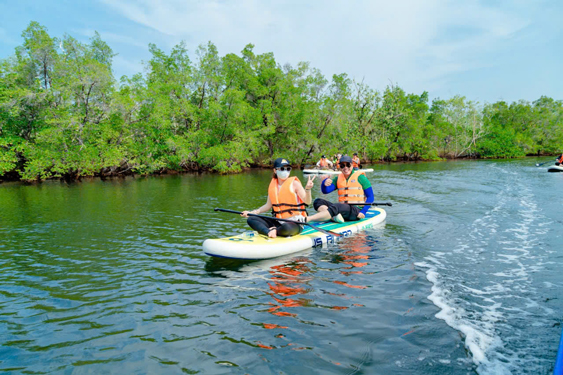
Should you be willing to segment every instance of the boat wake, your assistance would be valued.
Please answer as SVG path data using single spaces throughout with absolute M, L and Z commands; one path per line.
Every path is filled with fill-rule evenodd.
M 416 265 L 425 269 L 427 278 L 432 284 L 432 294 L 428 297 L 440 310 L 436 317 L 443 320 L 450 326 L 463 334 L 466 347 L 470 352 L 480 374 L 538 373 L 550 366 L 544 353 L 534 353 L 530 348 L 539 347 L 532 342 L 541 340 L 541 335 L 536 336 L 525 334 L 531 324 L 539 328 L 552 325 L 554 311 L 545 304 L 538 291 L 539 275 L 549 261 L 549 250 L 542 242 L 542 238 L 547 234 L 549 221 L 538 208 L 535 197 L 530 188 L 516 174 L 500 169 L 504 175 L 503 184 L 490 202 L 486 202 L 487 208 L 482 216 L 467 224 L 462 224 L 456 238 L 452 238 L 453 247 L 434 251 Z M 477 209 L 484 202 L 476 202 Z

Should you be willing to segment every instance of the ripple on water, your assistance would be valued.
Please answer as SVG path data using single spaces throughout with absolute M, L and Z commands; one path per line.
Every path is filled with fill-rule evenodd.
M 0 202 L 12 202 L 0 215 L 8 229 L 0 228 L 0 330 L 0 368 L 14 372 L 155 373 L 357 373 L 448 374 L 520 372 L 540 373 L 551 365 L 549 329 L 557 313 L 555 294 L 562 282 L 548 274 L 558 272 L 553 229 L 557 222 L 528 181 L 504 163 L 458 163 L 384 166 L 370 177 L 377 197 L 394 202 L 385 225 L 323 248 L 311 249 L 289 257 L 255 262 L 212 259 L 200 252 L 203 239 L 231 235 L 247 229 L 239 216 L 214 213 L 209 207 L 250 208 L 262 206 L 270 172 L 233 176 L 197 175 L 168 178 L 126 179 L 118 183 L 85 182 L 75 185 L 46 184 L 40 189 L 30 186 L 20 190 L 0 189 Z

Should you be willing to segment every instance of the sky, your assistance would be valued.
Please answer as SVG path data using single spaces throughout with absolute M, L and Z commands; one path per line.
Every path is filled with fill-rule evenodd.
M 231 53 L 239 54 L 249 42 L 255 45 L 254 53 L 272 52 L 280 65 L 307 61 L 328 79 L 342 73 L 379 91 L 396 84 L 408 93 L 420 94 L 427 90 L 431 99 L 446 99 L 459 95 L 480 103 L 491 103 L 502 100 L 509 102 L 521 100 L 533 101 L 543 96 L 563 100 L 563 0 L 380 0 L 146 0 L 0 0 L 0 60 L 13 55 L 15 48 L 23 43 L 22 32 L 33 20 L 45 26 L 52 37 L 62 37 L 65 33 L 86 43 L 96 30 L 117 54 L 113 67 L 116 78 L 144 71 L 142 63 L 150 60 L 149 42 L 166 52 L 184 40 L 193 61 L 198 46 L 210 42 L 216 45 L 221 56 Z

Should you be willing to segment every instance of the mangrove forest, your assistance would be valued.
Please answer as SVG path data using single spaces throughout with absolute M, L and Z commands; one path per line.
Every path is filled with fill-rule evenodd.
M 87 43 L 65 34 L 62 38 L 50 36 L 46 27 L 32 21 L 22 34 L 23 44 L 16 48 L 13 55 L 0 60 L 0 180 L 35 180 L 135 174 L 143 175 L 179 171 L 214 171 L 220 173 L 234 173 L 250 167 L 268 166 L 273 159 L 282 156 L 299 166 L 315 162 L 323 155 L 358 153 L 363 162 L 406 160 L 437 160 L 449 158 L 512 158 L 530 155 L 551 155 L 563 151 L 563 102 L 545 96 L 533 101 L 478 103 L 461 96 L 430 101 L 428 93 L 407 93 L 397 84 L 390 84 L 381 92 L 342 73 L 328 78 L 305 61 L 293 66 L 276 62 L 273 53 L 256 54 L 250 43 L 240 53 L 221 56 L 213 43 L 204 44 L 191 54 L 182 42 L 167 52 L 149 43 L 150 59 L 144 63 L 144 72 L 115 79 L 111 63 L 116 54 L 97 32 Z

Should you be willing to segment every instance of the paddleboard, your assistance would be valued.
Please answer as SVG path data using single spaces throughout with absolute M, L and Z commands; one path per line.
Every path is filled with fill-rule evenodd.
M 277 237 L 273 239 L 251 231 L 232 237 L 205 240 L 203 244 L 203 252 L 210 256 L 237 259 L 269 259 L 298 252 L 306 249 L 320 247 L 352 235 L 358 231 L 368 229 L 384 221 L 387 213 L 381 208 L 372 207 L 366 214 L 365 218 L 361 220 L 342 223 L 326 222 L 312 224 L 323 229 L 340 233 L 344 237 L 338 237 L 318 231 L 306 225 L 301 234 L 291 237 Z
M 303 172 L 305 174 L 320 174 L 337 175 L 341 173 L 341 171 L 336 170 L 329 170 L 309 169 L 304 169 Z M 362 171 L 367 173 L 375 171 L 374 170 L 370 168 L 368 169 L 361 169 L 358 171 Z
M 555 375 L 563 375 L 563 335 L 562 333 L 559 345 L 558 353 L 557 354 L 556 361 L 553 373 Z
M 550 172 L 563 172 L 563 167 L 554 165 L 549 167 L 548 167 L 547 171 Z

